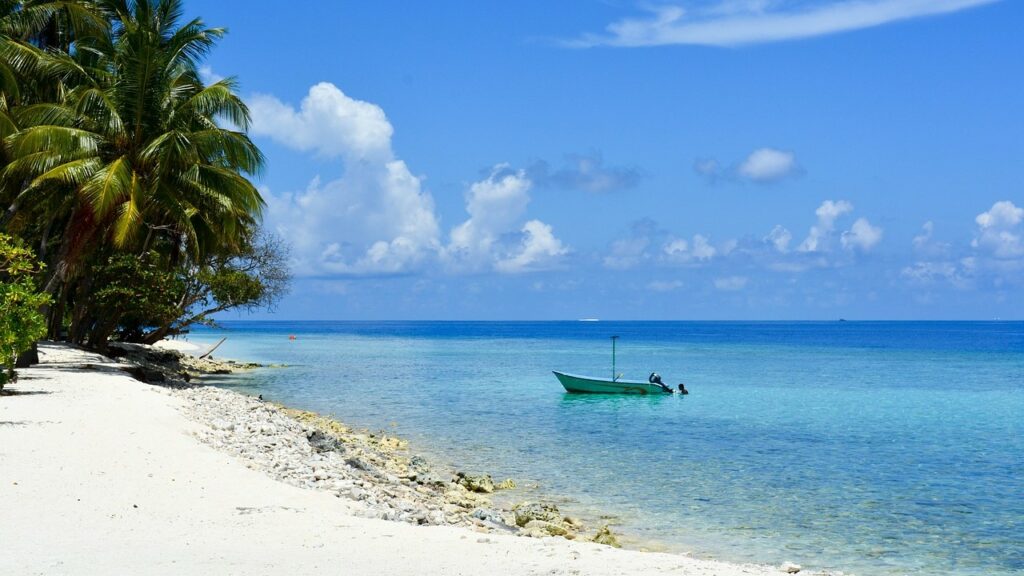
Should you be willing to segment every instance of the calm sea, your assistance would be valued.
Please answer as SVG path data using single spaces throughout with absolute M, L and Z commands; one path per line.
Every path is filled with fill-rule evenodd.
M 287 364 L 290 368 L 261 370 L 241 380 L 222 383 L 287 404 L 329 414 L 354 425 L 390 431 L 410 439 L 414 447 L 463 470 L 513 478 L 523 486 L 513 497 L 555 496 L 564 508 L 593 522 L 607 521 L 637 544 L 734 561 L 791 562 L 861 574 L 917 574 L 998 575 L 1024 573 L 1024 322 L 902 322 L 742 323 L 716 322 L 230 322 L 225 330 L 196 330 L 190 338 L 202 342 L 229 336 L 218 355 Z M 669 385 L 685 382 L 692 393 L 687 398 L 566 395 L 550 370 L 607 376 L 611 373 L 610 335 L 618 335 L 618 371 L 638 380 L 657 370 Z

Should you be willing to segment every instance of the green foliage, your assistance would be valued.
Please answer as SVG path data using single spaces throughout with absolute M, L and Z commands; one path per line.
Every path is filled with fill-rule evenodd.
M 38 292 L 36 284 L 36 278 L 42 267 L 36 260 L 30 250 L 24 248 L 8 236 L 0 234 L 0 368 L 0 388 L 14 377 L 14 366 L 18 354 L 26 350 L 38 339 L 43 337 L 46 332 L 45 318 L 38 310 L 49 302 L 49 296 Z
M 93 268 L 92 279 L 96 289 L 91 292 L 90 312 L 96 320 L 95 329 L 102 329 L 106 326 L 124 340 L 139 340 L 148 328 L 171 322 L 181 314 L 180 305 L 185 288 L 184 282 L 178 273 L 166 269 L 156 252 L 151 252 L 142 258 L 124 254 L 115 254 L 100 265 Z
M 271 306 L 285 292 L 289 278 L 280 241 L 267 241 L 257 233 L 265 202 L 250 179 L 261 171 L 265 158 L 247 135 L 250 117 L 233 77 L 205 85 L 198 69 L 226 32 L 184 16 L 184 0 L 0 0 L 0 231 L 22 238 L 48 266 L 43 290 L 52 296 L 49 323 L 52 336 L 103 348 L 108 338 L 148 341 L 210 319 L 210 315 L 226 309 Z

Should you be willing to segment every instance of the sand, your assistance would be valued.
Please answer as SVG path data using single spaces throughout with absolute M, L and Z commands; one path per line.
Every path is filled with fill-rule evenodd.
M 200 442 L 195 436 L 204 426 L 186 417 L 180 399 L 167 389 L 139 383 L 105 358 L 61 345 L 41 345 L 42 366 L 20 371 L 21 377 L 0 400 L 0 565 L 4 574 L 246 574 L 446 575 L 467 574 L 588 574 L 771 575 L 785 573 L 776 568 L 715 562 L 676 555 L 623 550 L 559 538 L 530 538 L 477 532 L 455 526 L 420 526 L 353 515 L 357 504 L 326 492 L 286 484 L 247 467 L 245 462 Z

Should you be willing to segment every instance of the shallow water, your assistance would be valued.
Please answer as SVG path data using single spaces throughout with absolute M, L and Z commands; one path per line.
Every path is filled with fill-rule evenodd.
M 788 559 L 815 568 L 835 568 L 859 574 L 1022 574 L 1024 563 L 1024 323 L 708 323 L 692 322 L 402 323 L 281 323 L 227 322 L 227 340 L 218 355 L 291 365 L 220 383 L 294 406 L 331 414 L 353 425 L 389 430 L 462 469 L 537 483 L 543 493 L 566 497 L 568 508 L 585 516 L 609 512 L 618 529 L 638 541 L 652 541 L 665 548 L 728 560 L 779 563 Z M 686 381 L 689 397 L 567 396 L 550 372 L 554 369 L 603 376 L 610 375 L 610 334 L 620 334 L 617 369 L 628 378 L 643 378 L 654 369 L 670 384 Z M 195 331 L 193 340 L 214 340 L 223 331 Z

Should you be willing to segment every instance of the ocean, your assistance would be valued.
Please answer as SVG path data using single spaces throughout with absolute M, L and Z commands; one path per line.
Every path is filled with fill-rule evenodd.
M 633 545 L 731 561 L 784 562 L 863 575 L 930 574 L 1003 575 L 1024 573 L 1024 322 L 238 322 L 192 332 L 190 340 L 204 342 L 229 337 L 215 355 L 289 365 L 213 382 L 293 406 L 328 414 L 354 426 L 385 431 L 409 439 L 414 449 L 463 471 L 513 478 L 522 486 L 508 498 L 547 498 L 593 524 L 608 522 Z M 550 371 L 610 376 L 612 335 L 618 335 L 617 371 L 637 380 L 656 370 L 670 386 L 684 381 L 692 394 L 650 397 L 566 395 Z

